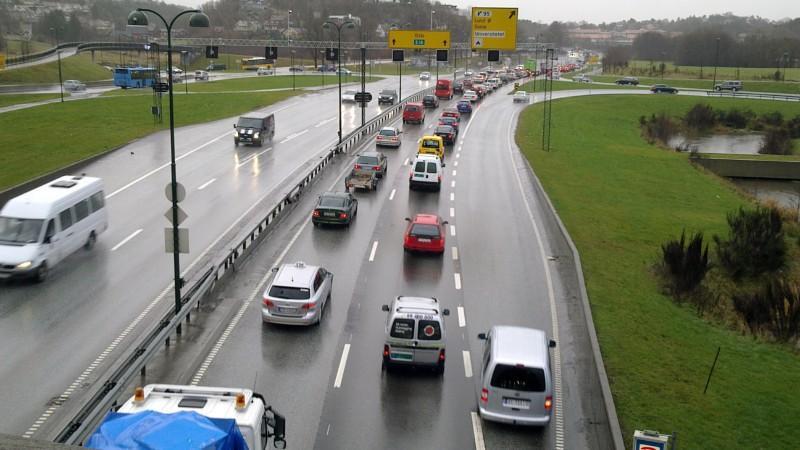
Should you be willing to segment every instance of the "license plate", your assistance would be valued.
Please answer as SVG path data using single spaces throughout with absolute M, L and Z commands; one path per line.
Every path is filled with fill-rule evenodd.
M 503 397 L 503 406 L 509 408 L 529 410 L 530 408 L 530 401 L 526 399 L 511 398 Z
M 324 215 L 326 217 L 335 217 L 336 215 L 336 213 L 332 212 L 324 212 L 323 216 Z
M 277 310 L 281 313 L 288 313 L 293 314 L 296 312 L 296 308 L 284 307 L 278 307 Z
M 413 355 L 410 353 L 391 352 L 393 353 L 390 353 L 390 358 L 394 360 L 411 361 L 413 360 Z
M 418 242 L 423 243 L 430 243 L 431 241 L 431 239 L 425 238 L 418 238 Z

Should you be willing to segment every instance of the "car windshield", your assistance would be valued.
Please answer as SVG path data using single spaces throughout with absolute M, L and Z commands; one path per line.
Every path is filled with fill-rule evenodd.
M 345 198 L 336 196 L 323 196 L 320 200 L 319 207 L 333 207 L 340 208 L 345 207 L 346 203 Z
M 289 287 L 279 286 L 273 285 L 270 289 L 269 293 L 269 297 L 282 299 L 301 300 L 310 298 L 310 289 L 306 288 L 293 287 Z
M 237 126 L 245 128 L 260 128 L 262 124 L 262 120 L 257 118 L 249 118 L 243 117 L 239 118 Z
M 448 126 L 440 126 L 436 128 L 435 133 L 437 134 L 441 133 L 446 134 L 451 134 L 453 131 L 452 127 Z
M 350 90 L 346 91 L 345 91 L 343 95 L 355 95 L 356 93 L 356 91 Z
M 439 144 L 439 140 L 429 139 L 424 139 L 422 142 L 422 147 L 427 148 L 429 148 L 438 149 L 440 145 Z
M 384 95 L 389 96 L 395 95 L 395 92 L 390 90 L 382 90 L 381 92 L 380 90 L 380 95 Z
M 414 223 L 409 233 L 410 236 L 426 238 L 439 238 L 439 227 L 435 225 L 429 224 L 424 224 Z
M 357 160 L 357 164 L 366 165 L 377 165 L 379 164 L 379 160 L 377 157 L 371 156 L 360 156 Z
M 406 111 L 413 112 L 414 112 L 418 111 L 418 107 L 414 106 L 406 106 Z
M 545 377 L 543 369 L 539 368 L 521 367 L 503 364 L 498 364 L 495 369 L 491 379 L 491 386 L 502 389 L 505 389 L 528 392 L 545 392 Z
M 396 136 L 397 134 L 395 130 L 389 129 L 382 129 L 379 134 L 383 136 Z
M 435 101 L 436 98 L 432 95 L 427 95 L 423 97 L 424 102 L 425 101 Z
M 22 243 L 22 244 L 38 242 L 40 232 L 42 228 L 43 220 L 39 219 L 27 219 L 8 217 L 0 217 L 0 242 L 11 243 Z

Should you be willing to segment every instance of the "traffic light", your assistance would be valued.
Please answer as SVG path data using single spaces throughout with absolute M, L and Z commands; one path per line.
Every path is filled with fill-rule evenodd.
M 392 53 L 392 61 L 395 62 L 403 62 L 404 60 L 404 51 L 402 50 L 393 50 Z
M 218 46 L 206 46 L 205 52 L 206 58 L 210 59 L 214 59 L 218 58 L 219 55 Z
M 437 50 L 436 53 L 436 61 L 439 62 L 447 62 L 448 60 L 448 50 Z

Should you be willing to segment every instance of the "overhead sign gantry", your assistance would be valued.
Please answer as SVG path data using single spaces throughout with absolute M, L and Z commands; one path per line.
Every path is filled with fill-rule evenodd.
M 388 34 L 388 46 L 392 49 L 449 49 L 451 44 L 450 31 L 412 30 L 390 30 Z

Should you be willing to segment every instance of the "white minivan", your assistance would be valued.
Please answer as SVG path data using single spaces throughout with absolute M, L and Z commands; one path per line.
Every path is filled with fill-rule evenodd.
M 105 206 L 104 188 L 102 179 L 82 176 L 65 176 L 9 200 L 0 211 L 0 280 L 16 277 L 30 277 L 42 282 L 47 276 L 49 269 L 80 248 L 92 249 L 98 235 L 108 228 L 107 212 Z

